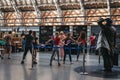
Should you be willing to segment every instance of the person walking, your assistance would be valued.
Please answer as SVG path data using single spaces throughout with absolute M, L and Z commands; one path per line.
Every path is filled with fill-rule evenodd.
M 25 48 L 23 56 L 21 63 L 22 64 L 24 64 L 24 61 L 26 57 L 28 51 L 30 50 L 30 52 L 32 55 L 32 59 L 35 59 L 33 53 L 33 43 L 34 37 L 32 35 L 32 29 L 31 31 L 30 29 L 29 34 L 25 35 Z

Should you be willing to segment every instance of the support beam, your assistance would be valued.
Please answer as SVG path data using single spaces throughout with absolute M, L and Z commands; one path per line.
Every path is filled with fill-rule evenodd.
M 0 18 L 1 16 L 0 20 L 2 18 L 3 20 L 4 14 L 1 10 L 0 12 Z
M 4 19 L 4 14 L 1 10 L 0 12 L 0 20 L 1 18 L 0 22 L 0 26 L 4 26 L 4 20 L 1 19 Z
M 107 0 L 107 5 L 108 15 L 110 19 L 111 17 L 111 10 L 110 6 L 112 6 L 110 4 L 111 0 Z
M 0 26 L 4 26 L 5 24 L 4 25 L 4 20 L 1 19 L 4 19 L 4 14 L 0 9 L 0 20 L 1 18 L 0 22 Z M 2 4 L 0 6 L 4 6 L 3 3 L 3 2 L 4 1 L 0 0 L 0 4 Z
M 10 0 L 10 2 L 15 11 L 16 14 L 19 19 L 19 23 L 22 24 L 22 16 L 17 6 L 16 5 L 15 1 L 14 0 Z
M 54 0 L 55 5 L 57 9 L 58 17 L 61 17 L 59 18 L 60 20 L 60 25 L 63 25 L 64 24 L 62 18 L 61 19 L 62 15 L 62 11 L 60 7 L 59 6 L 59 0 Z
M 41 12 L 38 8 L 37 4 L 36 4 L 35 0 L 31 0 L 33 6 L 35 10 L 35 12 L 37 16 L 39 19 L 39 24 L 37 25 L 40 25 L 42 20 L 41 19 Z
M 82 3 L 83 0 L 79 0 L 80 7 L 81 11 L 81 13 L 83 17 L 82 16 L 83 20 L 81 21 L 83 21 L 83 25 L 85 25 L 85 10 L 83 5 L 83 1 Z

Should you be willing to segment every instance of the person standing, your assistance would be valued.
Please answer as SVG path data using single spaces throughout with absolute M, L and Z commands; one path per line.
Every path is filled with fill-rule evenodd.
M 66 37 L 67 38 L 63 39 L 64 43 L 64 53 L 63 64 L 65 64 L 66 59 L 66 55 L 69 54 L 70 65 L 71 64 L 72 64 L 71 49 L 71 43 L 73 42 L 77 43 L 76 42 L 71 36 L 71 33 L 67 33 Z
M 106 19 L 101 18 L 98 22 L 98 24 L 101 28 L 98 39 L 97 44 L 97 48 L 95 49 L 100 50 L 98 51 L 102 54 L 104 63 L 104 71 L 109 72 L 113 71 L 112 70 L 113 64 L 114 66 L 113 59 L 114 51 L 116 44 L 116 30 L 114 26 L 112 24 L 112 20 L 110 18 L 106 18 Z
M 22 41 L 21 39 L 22 47 L 22 51 L 24 51 L 25 47 L 25 34 L 21 34 Z
M 4 38 L 4 33 L 2 31 L 0 34 L 0 48 L 3 49 L 2 51 L 1 49 L 0 58 L 3 59 L 4 54 L 4 47 L 5 43 Z
M 60 36 L 60 52 L 61 60 L 63 60 L 64 54 L 64 47 L 63 49 L 64 44 L 63 39 L 66 37 L 63 31 L 61 31 L 60 34 L 59 38 Z
M 35 57 L 35 62 L 37 65 L 37 58 L 36 60 L 37 54 L 37 53 L 39 42 L 37 35 L 36 37 L 36 32 L 34 30 L 33 34 L 34 40 L 33 39 L 33 44 L 34 50 L 33 48 L 33 53 Z
M 81 31 L 80 34 L 80 35 L 77 40 L 79 49 L 78 48 L 77 56 L 77 60 L 75 61 L 78 61 L 80 53 L 80 52 L 84 53 L 82 52 L 85 51 L 86 41 L 86 32 L 85 31 Z
M 56 54 L 57 54 L 58 62 L 58 66 L 60 66 L 59 53 L 59 49 L 60 45 L 59 47 L 60 41 L 59 32 L 56 32 L 55 35 L 56 36 L 54 36 L 49 40 L 46 42 L 46 44 L 51 41 L 53 41 L 54 47 L 53 45 L 53 50 L 52 55 L 50 59 L 50 66 L 52 66 L 52 62 L 54 58 L 55 54 Z M 56 52 L 57 53 L 55 53 L 55 52 Z
M 30 50 L 30 52 L 32 55 L 32 59 L 34 59 L 33 50 L 33 43 L 34 37 L 32 35 L 32 29 L 31 31 L 30 29 L 29 34 L 25 35 L 25 48 L 23 56 L 21 63 L 22 64 L 24 64 L 24 60 L 26 57 L 28 51 Z
M 7 35 L 6 35 L 4 39 L 5 43 L 5 44 L 6 53 L 8 53 L 8 59 L 11 59 L 10 55 L 11 57 L 11 49 L 12 51 L 11 42 L 11 33 L 13 32 L 9 31 Z
M 96 43 L 96 38 L 95 33 L 92 33 L 92 34 L 89 39 L 90 43 L 90 53 L 95 53 Z

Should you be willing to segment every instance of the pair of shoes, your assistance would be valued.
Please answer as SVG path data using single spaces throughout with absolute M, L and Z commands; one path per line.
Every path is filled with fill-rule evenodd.
M 1 59 L 4 59 L 4 57 L 0 55 Z
M 35 61 L 33 61 L 33 64 L 37 64 L 37 62 Z
M 112 69 L 104 69 L 105 72 L 112 72 Z
M 24 61 L 22 59 L 21 64 L 24 64 Z
M 52 66 L 51 62 L 49 65 Z
M 11 57 L 8 57 L 8 59 L 11 59 Z
M 58 63 L 58 67 L 59 66 L 62 64 Z

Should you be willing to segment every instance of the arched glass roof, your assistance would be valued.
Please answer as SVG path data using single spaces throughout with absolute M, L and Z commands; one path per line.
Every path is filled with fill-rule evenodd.
M 119 16 L 120 10 L 120 0 L 0 0 L 0 20 L 1 26 L 22 26 L 20 25 L 27 26 L 32 25 L 30 26 L 47 25 L 83 25 L 89 23 L 94 24 L 92 25 L 97 25 L 96 22 L 99 18 L 104 17 L 102 18 L 110 17 L 114 20 L 114 24 L 119 25 L 120 25 L 120 14 Z M 32 22 L 31 23 L 31 24 L 28 23 Z

